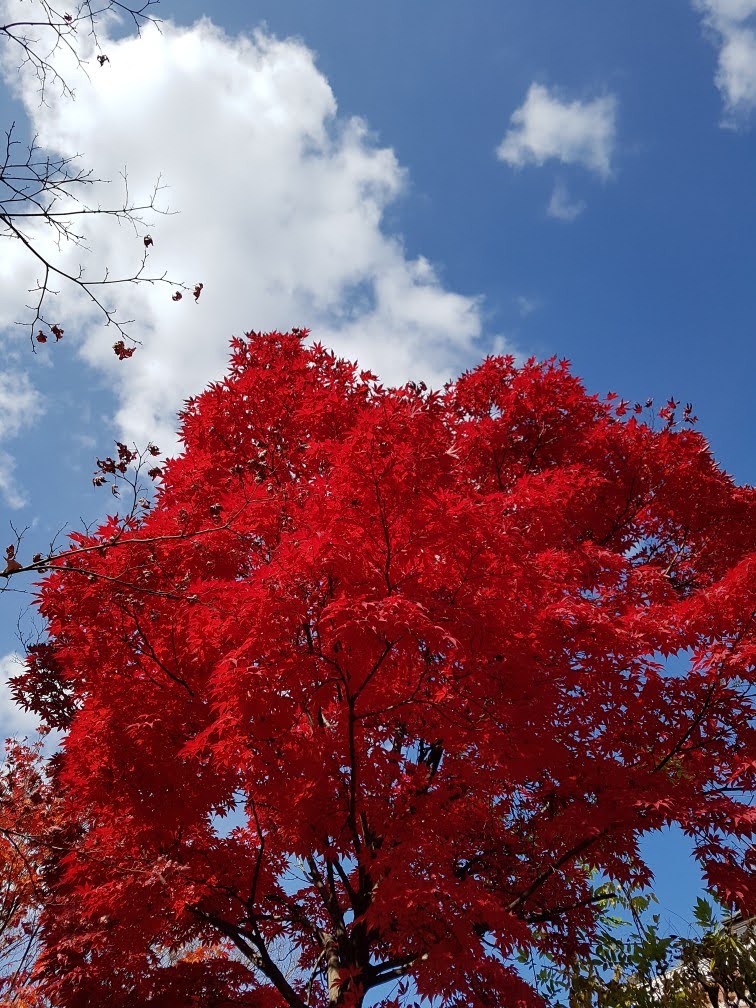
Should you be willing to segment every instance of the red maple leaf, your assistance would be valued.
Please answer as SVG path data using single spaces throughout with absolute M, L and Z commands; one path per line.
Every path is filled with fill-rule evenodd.
M 130 358 L 135 353 L 135 347 L 127 347 L 122 339 L 113 344 L 113 348 L 114 352 L 119 359 L 122 360 Z

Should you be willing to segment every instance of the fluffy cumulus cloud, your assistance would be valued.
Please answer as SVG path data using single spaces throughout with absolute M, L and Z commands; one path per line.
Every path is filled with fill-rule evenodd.
M 550 160 L 579 165 L 603 178 L 609 177 L 616 136 L 616 98 L 609 94 L 585 101 L 565 100 L 557 93 L 538 83 L 532 83 L 523 103 L 511 116 L 511 126 L 497 149 L 497 155 L 500 160 L 517 167 L 529 164 L 541 165 Z
M 429 261 L 408 257 L 399 236 L 388 233 L 383 220 L 386 207 L 402 193 L 405 175 L 392 150 L 377 143 L 363 120 L 340 118 L 333 92 L 303 42 L 276 39 L 260 31 L 249 37 L 228 37 L 206 19 L 186 29 L 164 22 L 159 31 L 147 27 L 140 36 L 100 42 L 110 61 L 101 68 L 92 61 L 87 79 L 73 65 L 65 69 L 77 89 L 75 103 L 49 92 L 46 106 L 38 103 L 34 80 L 15 76 L 40 144 L 65 156 L 82 151 L 98 176 L 117 179 L 126 164 L 131 197 L 150 192 L 158 174 L 164 187 L 157 198 L 163 207 L 177 210 L 148 222 L 153 244 L 145 274 L 158 277 L 164 270 L 181 282 L 204 285 L 198 302 L 188 293 L 174 302 L 173 289 L 162 284 L 127 286 L 118 293 L 120 316 L 139 320 L 130 330 L 143 343 L 129 361 L 118 362 L 112 350 L 114 338 L 82 299 L 57 299 L 67 335 L 90 366 L 103 373 L 116 395 L 116 416 L 121 435 L 139 442 L 170 437 L 182 399 L 198 390 L 225 368 L 228 338 L 243 331 L 309 327 L 315 337 L 394 382 L 419 377 L 436 384 L 469 360 L 481 329 L 479 300 L 445 289 Z M 89 222 L 87 269 L 128 275 L 140 261 L 143 237 L 104 218 Z M 34 270 L 19 249 L 5 249 L 0 280 L 33 286 Z M 78 269 L 82 249 L 63 250 L 67 266 Z M 89 196 L 104 204 L 120 198 L 116 188 Z
M 756 106 L 756 0 L 694 0 L 694 7 L 701 12 L 706 27 L 715 41 L 718 51 L 718 62 L 716 81 L 724 102 L 726 125 L 733 125 L 745 114 L 750 113 Z

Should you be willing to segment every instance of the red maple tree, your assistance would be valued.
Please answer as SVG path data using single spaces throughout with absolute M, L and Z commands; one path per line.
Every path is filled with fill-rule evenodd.
M 43 876 L 45 863 L 55 849 L 60 801 L 54 794 L 46 777 L 39 746 L 30 746 L 10 740 L 6 744 L 5 759 L 0 770 L 0 1005 L 18 1008 L 42 1008 L 45 1001 L 31 976 L 38 947 L 39 915 L 47 895 Z
M 727 900 L 753 910 L 753 813 L 742 792 L 754 787 L 753 707 L 756 498 L 718 469 L 701 434 L 676 421 L 675 402 L 646 422 L 641 407 L 588 395 L 564 363 L 490 358 L 439 393 L 414 384 L 392 390 L 294 332 L 235 339 L 229 375 L 189 402 L 183 414 L 183 453 L 165 466 L 155 506 L 128 531 L 113 517 L 44 579 L 38 596 L 50 638 L 16 686 L 28 705 L 67 731 L 56 775 L 70 830 L 67 850 L 47 870 L 54 897 L 45 916 L 39 978 L 58 1006 L 277 1006 L 401 1004 L 432 997 L 434 1005 L 533 1006 L 543 1003 L 512 963 L 519 949 L 566 961 L 586 947 L 598 909 L 595 878 L 642 884 L 650 877 L 637 848 L 640 835 L 676 821 L 693 839 L 709 883 Z

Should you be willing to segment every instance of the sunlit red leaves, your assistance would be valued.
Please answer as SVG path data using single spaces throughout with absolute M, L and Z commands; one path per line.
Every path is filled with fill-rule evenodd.
M 0 1003 L 42 1008 L 45 1001 L 31 978 L 38 944 L 38 915 L 44 900 L 43 864 L 49 856 L 56 837 L 58 803 L 44 775 L 38 747 L 28 747 L 17 743 L 7 742 L 4 762 L 0 769 Z
M 116 518 L 85 541 L 92 549 L 47 579 L 39 599 L 54 651 L 43 659 L 52 686 L 28 679 L 23 692 L 33 710 L 75 702 L 60 780 L 71 821 L 93 824 L 63 864 L 55 914 L 48 917 L 47 980 L 63 1008 L 92 990 L 120 1005 L 118 979 L 139 974 L 143 986 L 170 977 L 150 964 L 148 938 L 178 947 L 257 927 L 267 942 L 288 941 L 305 976 L 316 968 L 336 912 L 310 877 L 286 877 L 294 858 L 315 863 L 344 906 L 357 905 L 339 975 L 346 993 L 370 977 L 368 964 L 417 954 L 412 970 L 419 991 L 483 1007 L 487 989 L 528 991 L 507 963 L 486 953 L 488 940 L 504 955 L 528 943 L 565 956 L 592 926 L 591 871 L 628 883 L 648 878 L 635 846 L 639 833 L 676 821 L 696 836 L 706 868 L 724 894 L 750 893 L 747 873 L 733 852 L 752 826 L 737 795 L 717 792 L 721 779 L 751 787 L 754 769 L 743 759 L 753 707 L 744 685 L 753 674 L 754 496 L 717 469 L 700 434 L 644 424 L 623 400 L 588 395 L 565 363 L 490 358 L 438 394 L 415 382 L 393 390 L 318 345 L 304 347 L 303 332 L 234 339 L 229 374 L 188 403 L 182 417 L 183 454 L 149 472 L 162 480 L 152 510 L 111 548 Z M 70 957 L 86 945 L 108 951 L 78 965 L 74 984 Z M 102 476 L 115 476 L 126 461 L 120 450 L 100 463 Z M 667 671 L 659 655 L 681 656 Z

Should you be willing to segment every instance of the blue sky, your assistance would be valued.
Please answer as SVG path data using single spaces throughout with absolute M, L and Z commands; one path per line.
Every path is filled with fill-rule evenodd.
M 373 367 L 389 381 L 423 378 L 437 384 L 493 351 L 569 358 L 592 392 L 616 391 L 630 401 L 673 397 L 692 402 L 719 461 L 741 482 L 753 482 L 756 461 L 753 417 L 756 230 L 754 107 L 756 103 L 756 0 L 582 0 L 481 0 L 471 4 L 286 0 L 247 3 L 162 0 L 163 32 L 105 44 L 111 62 L 78 79 L 75 104 L 54 94 L 40 107 L 31 82 L 11 69 L 0 105 L 3 123 L 27 115 L 43 143 L 62 153 L 82 153 L 100 176 L 115 178 L 126 164 L 132 192 L 148 191 L 159 173 L 167 187 L 162 199 L 180 213 L 151 220 L 154 269 L 190 284 L 205 283 L 201 300 L 173 303 L 165 286 L 125 290 L 120 303 L 141 346 L 131 362 L 117 362 L 110 347 L 116 337 L 73 293 L 62 290 L 55 304 L 66 338 L 32 356 L 20 319 L 34 272 L 19 251 L 5 244 L 0 265 L 0 521 L 30 528 L 23 548 L 43 551 L 57 530 L 96 517 L 110 503 L 90 487 L 95 457 L 108 454 L 114 437 L 171 448 L 176 408 L 223 369 L 229 336 L 250 329 L 309 325 L 321 340 Z M 131 268 L 141 240 L 103 224 L 92 227 L 86 268 Z M 691 877 L 675 841 L 659 857 L 666 904 L 683 909 Z M 5 593 L 0 614 L 2 669 L 19 646 L 15 628 L 27 594 Z M 5 701 L 4 730 L 25 727 Z M 78 265 L 77 250 L 64 250 L 65 262 Z M 21 0 L 2 0 L 7 15 Z
M 741 480 L 753 478 L 754 444 L 750 397 L 753 387 L 756 242 L 756 201 L 753 197 L 754 138 L 747 104 L 732 117 L 715 82 L 720 39 L 704 31 L 702 12 L 689 4 L 583 2 L 578 5 L 550 2 L 477 3 L 463 9 L 458 3 L 406 4 L 275 2 L 214 14 L 232 32 L 263 21 L 276 33 L 298 35 L 314 49 L 344 115 L 363 115 L 381 143 L 390 145 L 409 174 L 407 191 L 390 210 L 389 224 L 402 234 L 409 253 L 426 255 L 440 267 L 445 283 L 455 291 L 484 297 L 485 332 L 503 335 L 524 353 L 567 355 L 592 390 L 615 388 L 629 398 L 673 395 L 692 400 L 719 459 Z M 497 160 L 494 152 L 533 81 L 572 101 L 616 97 L 616 130 L 610 178 L 555 160 L 516 170 Z M 586 209 L 572 222 L 547 216 L 548 203 L 558 182 Z M 201 4 L 181 4 L 184 17 L 202 13 Z

